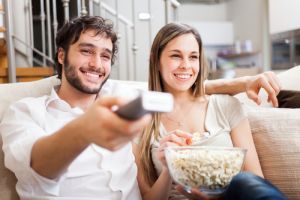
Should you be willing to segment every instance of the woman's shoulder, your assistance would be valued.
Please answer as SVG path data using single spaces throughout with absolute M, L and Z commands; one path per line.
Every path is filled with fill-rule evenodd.
M 224 106 L 229 105 L 240 105 L 240 103 L 238 99 L 230 95 L 224 94 L 213 94 L 215 95 L 210 95 L 209 100 L 212 103 Z

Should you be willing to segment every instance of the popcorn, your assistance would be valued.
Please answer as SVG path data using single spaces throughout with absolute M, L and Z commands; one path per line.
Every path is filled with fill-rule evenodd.
M 201 142 L 205 139 L 209 138 L 210 134 L 207 132 L 202 132 L 204 133 L 198 132 L 196 132 L 191 135 L 193 135 L 192 138 L 190 138 L 186 139 L 186 144 L 189 145 L 194 145 Z
M 202 149 L 200 150 L 189 148 L 191 149 L 187 148 L 179 151 L 172 151 L 167 159 L 170 171 L 175 181 L 185 186 L 188 186 L 194 188 L 203 188 L 215 189 L 222 188 L 226 187 L 231 180 L 235 175 L 239 173 L 243 164 L 244 158 L 244 151 L 231 151 L 219 149 L 217 150 Z

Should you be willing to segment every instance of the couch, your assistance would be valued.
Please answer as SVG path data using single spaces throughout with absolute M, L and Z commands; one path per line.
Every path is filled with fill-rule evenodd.
M 263 106 L 257 106 L 252 101 L 248 100 L 245 94 L 240 94 L 236 97 L 241 101 L 249 119 L 252 132 L 260 161 L 265 177 L 278 187 L 292 200 L 300 199 L 300 109 L 292 109 L 272 108 L 264 101 Z M 27 96 L 40 96 L 49 93 L 52 86 L 60 83 L 55 77 L 52 77 L 41 80 L 27 83 L 0 84 L 0 123 L 6 109 L 12 102 Z M 0 200 L 14 200 L 18 199 L 15 189 L 16 179 L 13 173 L 6 169 L 4 165 L 4 158 L 2 150 L 0 150 Z M 284 89 L 296 90 L 300 91 L 300 65 L 278 75 Z M 141 82 L 118 81 L 125 87 L 146 88 L 147 83 Z M 261 92 L 260 96 L 266 100 L 266 94 Z M 2 139 L 0 136 L 0 146 L 2 146 Z

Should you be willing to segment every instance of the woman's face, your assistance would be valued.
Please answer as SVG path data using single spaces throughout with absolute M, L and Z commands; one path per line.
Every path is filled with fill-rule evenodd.
M 172 93 L 177 93 L 189 91 L 196 80 L 199 72 L 199 58 L 200 54 L 199 50 L 199 46 L 193 34 L 189 33 L 177 37 L 172 40 L 166 45 L 161 54 L 160 63 L 160 71 L 162 78 L 165 90 Z

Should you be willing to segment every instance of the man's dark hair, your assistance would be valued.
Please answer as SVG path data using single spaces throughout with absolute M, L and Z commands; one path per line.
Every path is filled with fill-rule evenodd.
M 113 64 L 116 56 L 117 48 L 117 35 L 113 29 L 113 25 L 111 21 L 103 18 L 99 16 L 80 16 L 82 17 L 77 17 L 69 21 L 66 21 L 64 25 L 58 30 L 56 37 L 56 53 L 55 62 L 57 74 L 59 79 L 61 79 L 62 71 L 62 65 L 58 61 L 58 56 L 59 48 L 61 48 L 65 51 L 65 55 L 67 55 L 70 45 L 76 43 L 79 39 L 81 34 L 88 30 L 95 30 L 96 33 L 95 36 L 97 35 L 104 34 L 104 36 L 111 39 L 113 45 L 112 54 L 112 64 Z

